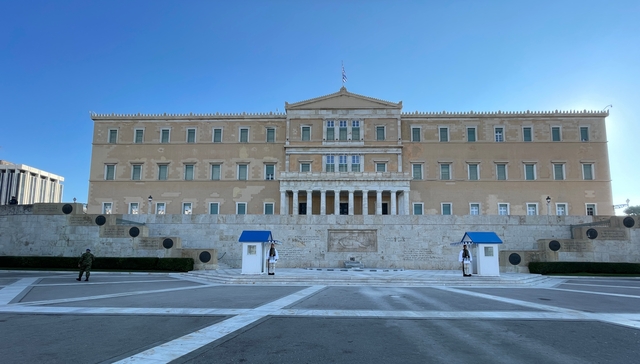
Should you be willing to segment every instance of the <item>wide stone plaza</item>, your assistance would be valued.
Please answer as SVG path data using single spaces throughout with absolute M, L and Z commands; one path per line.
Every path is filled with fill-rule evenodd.
M 0 355 L 3 363 L 422 363 L 614 363 L 635 362 L 640 341 L 640 279 L 619 277 L 550 277 L 508 272 L 498 277 L 474 277 L 463 279 L 459 271 L 387 271 L 383 270 L 337 271 L 279 268 L 275 276 L 244 276 L 234 269 L 177 274 L 136 274 L 93 272 L 89 282 L 76 282 L 76 272 L 48 272 L 0 271 Z

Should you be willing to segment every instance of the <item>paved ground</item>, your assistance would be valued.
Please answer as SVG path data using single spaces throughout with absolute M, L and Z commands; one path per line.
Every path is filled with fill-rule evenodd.
M 614 363 L 637 362 L 640 343 L 640 278 L 560 278 L 537 280 L 515 275 L 496 281 L 475 277 L 465 280 L 454 278 L 458 272 L 432 272 L 416 271 L 371 273 L 343 272 L 341 277 L 350 284 L 335 284 L 335 272 L 316 271 L 312 273 L 293 270 L 282 270 L 275 276 L 285 280 L 298 277 L 294 284 L 244 280 L 239 284 L 220 284 L 214 273 L 204 274 L 141 274 L 93 273 L 90 282 L 76 282 L 74 273 L 0 271 L 0 359 L 2 363 L 401 363 Z M 418 285 L 431 275 L 430 284 Z M 227 278 L 235 272 L 223 272 Z

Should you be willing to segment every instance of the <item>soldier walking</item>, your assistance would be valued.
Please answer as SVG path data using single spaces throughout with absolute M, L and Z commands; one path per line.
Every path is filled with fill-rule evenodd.
M 80 281 L 84 272 L 86 272 L 86 277 L 85 281 L 89 281 L 90 272 L 92 264 L 95 258 L 93 254 L 90 251 L 90 249 L 86 249 L 86 252 L 82 254 L 78 263 L 78 267 L 80 268 L 79 277 L 75 280 Z

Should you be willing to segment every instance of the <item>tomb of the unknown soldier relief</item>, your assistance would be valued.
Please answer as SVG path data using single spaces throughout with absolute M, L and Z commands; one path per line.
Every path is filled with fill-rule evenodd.
M 503 244 L 471 250 L 472 254 L 497 254 L 500 272 L 526 272 L 529 261 L 573 261 L 638 262 L 638 217 L 614 217 L 605 120 L 609 111 L 550 111 L 432 112 L 403 110 L 403 102 L 391 102 L 352 93 L 343 87 L 336 93 L 285 105 L 284 112 L 219 114 L 91 114 L 94 125 L 88 200 L 85 213 L 81 204 L 20 204 L 0 207 L 0 249 L 4 255 L 42 255 L 75 256 L 88 246 L 98 256 L 193 257 L 197 269 L 240 268 L 245 253 L 239 239 L 244 230 L 267 230 L 280 242 L 278 267 L 320 267 L 448 270 L 459 268 L 457 243 L 469 232 L 496 232 Z

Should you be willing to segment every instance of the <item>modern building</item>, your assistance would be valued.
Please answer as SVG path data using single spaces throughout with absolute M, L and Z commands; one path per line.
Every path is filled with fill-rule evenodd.
M 61 202 L 63 191 L 63 177 L 22 164 L 14 164 L 6 161 L 0 160 L 0 205 L 8 205 L 14 196 L 19 204 L 50 203 L 56 203 Z
M 605 124 L 608 112 L 597 111 L 449 112 L 403 112 L 402 102 L 389 102 L 348 92 L 344 87 L 335 93 L 291 104 L 285 103 L 284 113 L 192 114 L 91 114 L 94 126 L 88 213 L 217 214 L 410 215 L 614 215 Z

